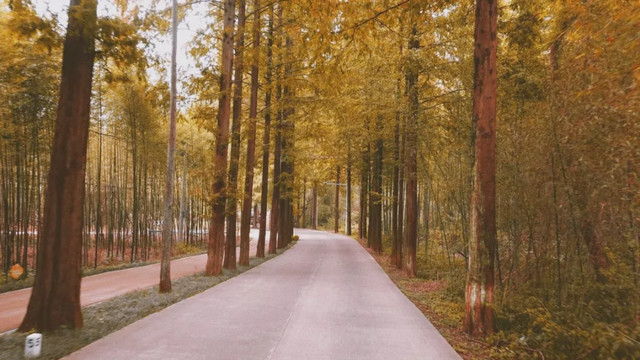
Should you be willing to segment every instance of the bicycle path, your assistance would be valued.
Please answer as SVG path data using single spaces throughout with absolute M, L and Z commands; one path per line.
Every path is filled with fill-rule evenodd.
M 83 277 L 81 285 L 81 303 L 83 307 L 101 302 L 124 294 L 132 291 L 149 288 L 159 283 L 160 263 L 114 271 Z M 0 294 L 0 334 L 17 328 L 23 320 L 31 293 L 31 288 L 23 289 Z M 203 254 L 171 260 L 171 278 L 175 279 L 205 271 L 207 255 Z M 256 253 L 257 239 L 258 232 L 255 228 L 251 230 L 250 257 L 254 257 Z M 238 247 L 236 259 L 240 255 Z
M 431 359 L 438 360 L 461 359 L 455 351 L 425 317 L 400 291 L 364 248 L 353 239 L 345 236 L 310 230 L 295 230 L 300 237 L 297 244 L 282 255 L 208 290 L 142 319 L 87 346 L 67 357 L 71 360 L 92 359 L 317 359 Z

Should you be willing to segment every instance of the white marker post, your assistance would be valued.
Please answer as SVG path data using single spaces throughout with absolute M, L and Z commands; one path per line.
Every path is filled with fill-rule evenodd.
M 42 335 L 43 334 L 37 333 L 26 336 L 25 347 L 25 358 L 35 358 L 40 356 L 41 353 Z

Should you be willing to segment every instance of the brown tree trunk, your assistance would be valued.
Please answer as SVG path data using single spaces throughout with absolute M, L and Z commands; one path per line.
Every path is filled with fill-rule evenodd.
M 349 143 L 347 161 L 347 173 L 346 194 L 347 198 L 346 203 L 346 208 L 347 206 L 346 213 L 347 211 L 346 218 L 346 233 L 349 237 L 352 233 L 351 222 L 351 206 L 352 192 L 351 183 L 352 179 L 351 174 L 351 148 Z
M 281 137 L 281 158 L 280 191 L 280 213 L 279 218 L 280 224 L 278 238 L 278 248 L 284 248 L 290 243 L 293 235 L 293 228 L 294 170 L 294 135 L 295 129 L 292 117 L 295 111 L 293 104 L 294 91 L 290 80 L 292 72 L 292 55 L 291 51 L 293 42 L 287 31 L 286 40 L 285 44 L 287 57 L 285 62 L 283 102 L 284 106 L 282 114 Z M 282 13 L 283 6 L 279 10 Z
M 317 208 L 318 190 L 318 186 L 317 182 L 314 182 L 314 185 L 312 191 L 312 208 L 311 217 L 312 225 L 312 229 L 316 230 L 318 225 Z
M 479 336 L 485 336 L 494 332 L 494 312 L 493 308 L 494 290 L 494 262 L 497 243 L 496 236 L 495 207 L 496 141 L 495 127 L 497 86 L 496 79 L 497 31 L 497 0 L 476 0 L 476 9 L 474 42 L 475 46 L 474 57 L 475 70 L 472 119 L 475 148 L 473 172 L 474 179 L 470 213 L 469 269 L 466 288 L 464 326 L 465 332 Z
M 429 218 L 430 211 L 429 192 L 429 187 L 426 183 L 424 186 L 423 212 L 423 216 L 425 233 L 425 238 L 424 245 L 425 255 L 428 259 L 428 249 L 430 237 Z
M 94 58 L 97 1 L 70 0 L 67 34 L 64 43 L 60 91 L 48 182 L 45 198 L 44 221 L 41 229 L 42 237 L 39 245 L 37 268 L 33 289 L 25 317 L 19 328 L 20 332 L 35 329 L 41 331 L 51 331 L 63 326 L 78 328 L 83 326 L 80 299 L 82 238 L 83 228 L 83 207 L 85 184 L 85 169 L 90 113 L 90 104 Z
M 271 215 L 270 222 L 269 254 L 275 254 L 278 246 L 277 242 L 278 234 L 280 195 L 280 175 L 281 165 L 280 161 L 281 153 L 281 125 L 280 127 L 281 119 L 281 113 L 279 110 L 276 121 L 276 129 L 274 156 L 274 177 L 272 195 Z
M 238 22 L 236 34 L 235 57 L 234 93 L 233 100 L 231 139 L 231 149 L 228 178 L 226 209 L 226 242 L 224 262 L 224 269 L 236 269 L 236 238 L 238 191 L 238 181 L 241 133 L 242 97 L 243 85 L 244 63 L 244 30 L 246 19 L 245 11 L 246 9 L 246 0 L 239 0 L 238 5 Z
M 280 184 L 281 180 L 281 155 L 282 133 L 282 113 L 281 109 L 278 109 L 276 120 L 275 132 L 274 151 L 274 168 L 271 211 L 270 228 L 269 251 L 270 254 L 275 254 L 278 247 L 277 238 L 278 240 L 279 222 L 280 192 L 281 188 Z M 277 95 L 278 103 L 282 93 L 280 83 L 278 83 L 277 88 Z
M 399 168 L 398 191 L 398 211 L 397 226 L 398 238 L 396 264 L 396 268 L 401 269 L 403 268 L 404 260 L 404 213 L 405 207 L 404 203 L 405 195 L 405 164 L 406 142 L 406 138 L 401 131 Z
M 379 254 L 382 252 L 382 178 L 383 156 L 383 140 L 382 136 L 383 122 L 382 116 L 378 114 L 376 122 L 376 133 L 375 150 L 373 154 L 373 163 L 372 186 L 370 197 L 370 221 L 369 232 L 370 246 L 372 250 Z
M 360 208 L 359 231 L 359 238 L 362 239 L 368 238 L 368 246 L 370 246 L 370 241 L 367 236 L 367 224 L 368 214 L 367 214 L 369 206 L 368 202 L 369 196 L 369 170 L 370 166 L 369 153 L 370 151 L 368 139 L 365 139 L 366 146 L 363 146 L 362 155 L 360 190 Z M 368 130 L 368 125 L 366 125 L 366 129 Z
M 336 169 L 336 179 L 335 190 L 334 211 L 334 232 L 337 233 L 339 232 L 339 209 L 340 179 L 340 166 L 338 165 Z
M 418 120 L 418 91 L 417 87 L 418 77 L 418 67 L 414 64 L 410 64 L 406 76 L 406 82 L 408 99 L 409 113 L 405 127 L 406 146 L 405 150 L 406 172 L 406 215 L 407 219 L 404 239 L 403 254 L 405 258 L 404 269 L 409 277 L 414 277 L 416 273 L 416 256 L 418 221 L 418 204 L 417 181 L 417 150 L 418 144 L 417 140 Z M 420 44 L 417 38 L 417 28 L 415 23 L 412 28 L 412 32 L 408 47 L 410 51 L 418 49 Z
M 213 195 L 213 209 L 208 242 L 208 256 L 206 270 L 206 275 L 217 275 L 221 273 L 224 250 L 225 236 L 224 232 L 227 178 L 227 159 L 229 136 L 229 124 L 231 105 L 231 80 L 233 57 L 233 42 L 235 7 L 235 0 L 224 0 L 224 26 L 221 57 L 220 93 L 217 120 L 217 125 L 214 166 L 215 164 Z
M 276 67 L 276 75 L 277 79 L 276 92 L 277 111 L 275 131 L 274 158 L 274 170 L 271 213 L 270 230 L 269 253 L 274 254 L 277 252 L 278 244 L 279 220 L 280 208 L 281 172 L 281 160 L 283 111 L 281 103 L 282 97 L 282 57 L 280 52 L 278 58 L 278 63 Z M 277 28 L 281 30 L 278 36 L 278 49 L 282 49 L 282 27 L 283 23 L 282 16 L 282 3 L 278 8 L 278 24 Z
M 251 211 L 253 192 L 255 153 L 256 125 L 258 96 L 259 78 L 259 62 L 260 28 L 260 5 L 259 0 L 254 0 L 253 46 L 254 51 L 251 69 L 251 86 L 250 105 L 249 124 L 247 146 L 247 154 L 245 174 L 245 183 L 241 222 L 240 256 L 239 261 L 239 265 L 249 265 L 249 251 L 250 233 Z
M 393 186 L 392 216 L 392 246 L 391 261 L 394 265 L 398 265 L 398 250 L 401 239 L 398 234 L 398 211 L 399 189 L 398 185 L 399 179 L 399 173 L 400 131 L 400 114 L 397 112 L 396 117 L 395 131 L 394 138 L 394 158 L 393 181 L 392 188 Z M 400 80 L 398 80 L 398 87 L 400 87 Z
M 177 78 L 176 71 L 177 41 L 177 24 L 178 20 L 177 11 L 177 0 L 173 0 L 172 5 L 172 42 L 171 81 L 169 133 L 167 156 L 166 183 L 164 205 L 164 211 L 163 234 L 161 260 L 161 267 L 159 289 L 160 292 L 171 292 L 170 264 L 171 248 L 173 233 L 173 198 L 175 163 L 176 122 L 176 84 Z
M 266 76 L 265 113 L 265 119 L 263 143 L 262 176 L 262 183 L 260 219 L 260 227 L 257 248 L 257 252 L 256 256 L 263 258 L 265 254 L 266 228 L 266 223 L 268 203 L 269 171 L 269 159 L 271 116 L 272 112 L 271 108 L 272 88 L 271 82 L 272 78 L 273 54 L 273 5 L 269 5 L 270 9 L 268 24 L 269 33 L 267 47 L 267 67 Z
M 306 228 L 306 212 L 307 206 L 308 208 L 306 193 L 307 195 L 307 181 L 306 176 L 303 181 L 302 201 L 301 214 L 301 220 L 300 227 L 302 228 Z

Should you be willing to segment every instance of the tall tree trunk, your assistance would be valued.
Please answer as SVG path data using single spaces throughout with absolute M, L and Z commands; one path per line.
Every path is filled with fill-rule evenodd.
M 238 189 L 237 178 L 238 178 L 241 135 L 242 98 L 244 67 L 244 30 L 246 19 L 245 11 L 246 7 L 246 0 L 239 0 L 238 5 L 238 22 L 236 35 L 234 89 L 231 138 L 231 151 L 228 178 L 226 212 L 226 243 L 224 263 L 224 269 L 236 269 L 236 240 Z
M 318 185 L 317 181 L 314 181 L 314 183 L 312 191 L 312 210 L 311 217 L 312 225 L 312 229 L 316 230 L 318 225 L 317 209 L 318 191 Z
M 278 110 L 276 121 L 274 148 L 274 168 L 271 213 L 270 223 L 269 254 L 276 254 L 279 226 L 280 187 L 281 159 L 281 145 L 282 139 L 281 130 L 281 110 Z M 280 93 L 280 89 L 278 89 L 277 93 Z
M 406 215 L 407 219 L 405 233 L 405 243 L 403 249 L 405 257 L 405 264 L 404 269 L 409 277 L 414 277 L 416 273 L 416 251 L 417 245 L 418 211 L 417 176 L 417 150 L 418 144 L 417 140 L 418 120 L 418 91 L 417 87 L 418 77 L 418 67 L 414 64 L 409 64 L 407 71 L 406 79 L 409 113 L 405 127 L 406 145 L 405 153 L 406 169 Z M 412 28 L 412 32 L 408 47 L 410 51 L 419 49 L 419 41 L 417 37 L 417 28 L 415 23 Z
M 383 124 L 383 119 L 381 115 L 378 115 L 375 123 L 376 124 L 375 131 L 376 135 L 375 148 L 373 155 L 373 163 L 372 186 L 370 198 L 370 223 L 369 232 L 370 246 L 373 251 L 379 254 L 382 252 L 382 181 L 383 159 L 383 140 L 382 136 Z
M 430 209 L 429 187 L 427 182 L 424 186 L 424 194 L 423 213 L 425 236 L 424 247 L 425 255 L 428 259 L 428 249 L 430 237 L 429 219 Z
M 405 220 L 404 222 L 405 207 L 404 203 L 405 197 L 405 165 L 406 143 L 406 136 L 403 135 L 403 130 L 401 125 L 401 131 L 399 167 L 398 192 L 398 216 L 397 221 L 398 243 L 396 268 L 402 269 L 404 265 L 404 256 L 405 252 L 404 245 L 404 228 Z
M 99 241 L 102 237 L 102 220 L 101 191 L 102 184 L 101 181 L 102 159 L 103 145 L 102 122 L 102 93 L 101 80 L 98 92 L 99 97 L 98 100 L 98 122 L 99 126 L 98 133 L 99 137 L 97 167 L 97 182 L 96 191 L 97 193 L 95 227 L 95 238 L 94 261 L 94 268 L 97 268 L 98 258 L 98 247 Z
M 208 256 L 206 270 L 206 275 L 217 275 L 221 273 L 224 250 L 225 234 L 224 234 L 227 182 L 227 159 L 229 136 L 229 122 L 231 106 L 231 79 L 232 71 L 235 6 L 235 0 L 224 0 L 224 23 L 221 59 L 220 93 L 217 120 L 216 144 L 214 183 L 212 195 L 213 199 L 213 212 L 210 226 L 208 246 Z
M 265 105 L 265 120 L 263 140 L 263 147 L 261 195 L 260 226 L 257 248 L 257 257 L 265 257 L 266 224 L 268 203 L 269 173 L 269 161 L 270 133 L 272 109 L 271 110 L 272 87 L 273 47 L 273 21 L 274 15 L 273 8 L 273 4 L 269 5 L 270 11 L 268 21 L 268 26 L 267 61 L 267 68 L 265 80 L 266 82 Z
M 361 175 L 360 186 L 360 209 L 359 232 L 359 238 L 362 239 L 368 238 L 368 247 L 371 243 L 367 236 L 368 203 L 369 195 L 369 173 L 370 165 L 369 154 L 370 150 L 368 137 L 368 119 L 365 124 L 365 137 L 364 141 L 367 146 L 363 146 L 362 153 Z
M 351 148 L 349 143 L 348 149 L 347 164 L 347 172 L 346 195 L 347 198 L 346 203 L 346 233 L 349 237 L 352 233 L 351 222 L 351 209 L 352 191 L 351 184 L 352 180 L 351 171 Z
M 181 242 L 185 241 L 184 237 L 185 225 L 185 221 L 188 228 L 188 219 L 185 219 L 186 194 L 187 190 L 187 158 L 186 151 L 183 151 L 182 154 L 182 181 L 180 193 L 180 198 L 179 213 L 178 220 L 179 218 L 178 227 L 178 236 L 177 241 Z
M 172 5 L 172 53 L 171 62 L 170 107 L 169 134 L 167 152 L 167 160 L 164 207 L 163 236 L 161 258 L 161 268 L 159 290 L 162 293 L 171 291 L 170 262 L 171 250 L 173 231 L 173 204 L 175 161 L 176 125 L 176 82 L 177 78 L 176 71 L 177 66 L 176 62 L 177 50 L 177 35 L 178 17 L 177 0 L 173 0 Z
M 398 250 L 401 239 L 398 234 L 398 211 L 399 189 L 398 185 L 399 179 L 399 164 L 400 142 L 400 112 L 396 113 L 396 118 L 394 138 L 394 158 L 393 181 L 393 193 L 392 195 L 393 199 L 392 206 L 393 210 L 392 217 L 392 249 L 391 260 L 394 265 L 398 265 Z M 400 86 L 400 81 L 398 78 L 398 89 Z
M 38 264 L 33 289 L 25 317 L 19 328 L 20 331 L 28 331 L 34 328 L 40 331 L 51 331 L 63 326 L 74 328 L 82 327 L 83 323 L 80 303 L 81 261 L 83 222 L 83 205 L 85 185 L 85 170 L 90 111 L 91 88 L 93 72 L 97 1 L 85 0 L 70 0 L 67 34 L 64 43 L 61 83 L 55 130 L 45 202 L 44 219 L 38 253 Z
M 258 96 L 259 78 L 259 56 L 260 34 L 260 5 L 259 0 L 254 0 L 253 45 L 253 62 L 251 68 L 251 84 L 250 107 L 249 122 L 248 127 L 247 154 L 245 174 L 245 182 L 241 222 L 240 256 L 239 261 L 239 265 L 249 265 L 249 250 L 250 236 L 251 214 L 253 191 L 255 157 L 256 125 Z
M 340 184 L 340 175 L 341 169 L 339 165 L 336 168 L 336 179 L 335 190 L 334 213 L 334 232 L 337 233 L 339 232 L 339 206 Z
M 275 254 L 278 248 L 279 216 L 281 181 L 281 157 L 283 110 L 281 102 L 282 100 L 282 72 L 283 62 L 280 50 L 278 56 L 278 63 L 276 67 L 276 75 L 277 79 L 276 92 L 277 113 L 275 130 L 274 159 L 274 169 L 271 214 L 270 228 L 269 251 L 270 254 Z M 278 36 L 278 49 L 282 49 L 282 27 L 283 23 L 282 14 L 282 4 L 278 5 L 278 24 L 277 28 L 281 30 Z
M 494 262 L 497 243 L 496 234 L 495 209 L 496 136 L 495 127 L 497 85 L 496 78 L 497 30 L 497 2 L 492 0 L 476 0 L 476 9 L 474 42 L 475 46 L 474 57 L 475 71 L 474 82 L 472 122 L 474 129 L 474 139 L 473 174 L 474 178 L 470 214 L 469 269 L 467 279 L 465 302 L 464 330 L 468 333 L 480 336 L 494 333 L 494 312 L 493 308 L 494 292 Z
M 281 163 L 280 186 L 281 190 L 280 197 L 280 222 L 278 238 L 278 248 L 284 248 L 292 241 L 294 221 L 293 211 L 294 191 L 294 140 L 295 128 L 292 116 L 294 115 L 295 109 L 293 105 L 294 91 L 292 84 L 291 76 L 293 68 L 292 53 L 293 41 L 288 31 L 285 31 L 286 37 L 285 45 L 286 57 L 284 69 L 284 74 L 283 111 L 281 132 L 282 136 L 281 149 Z M 280 8 L 281 13 L 286 3 Z

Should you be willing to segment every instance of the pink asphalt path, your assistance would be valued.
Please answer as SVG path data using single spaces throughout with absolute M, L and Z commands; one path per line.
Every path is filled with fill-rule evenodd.
M 159 280 L 160 264 L 155 264 L 114 271 L 83 277 L 81 287 L 81 302 L 82 306 L 92 305 L 132 291 L 148 288 L 158 284 Z M 31 288 L 24 289 L 0 294 L 0 333 L 16 329 L 20 324 L 24 317 L 31 292 Z M 171 265 L 171 278 L 176 279 L 204 271 L 208 255 L 203 254 L 172 260 Z M 252 239 L 249 256 L 254 257 L 256 252 L 257 239 L 257 231 L 251 230 Z M 239 257 L 239 248 L 236 253 Z
M 295 229 L 301 240 L 281 255 L 196 295 L 148 316 L 87 346 L 68 356 L 65 360 L 184 360 L 210 359 L 231 360 L 386 360 L 391 359 L 414 360 L 460 360 L 460 357 L 415 305 L 401 292 L 365 249 L 355 240 L 346 236 L 319 231 Z

